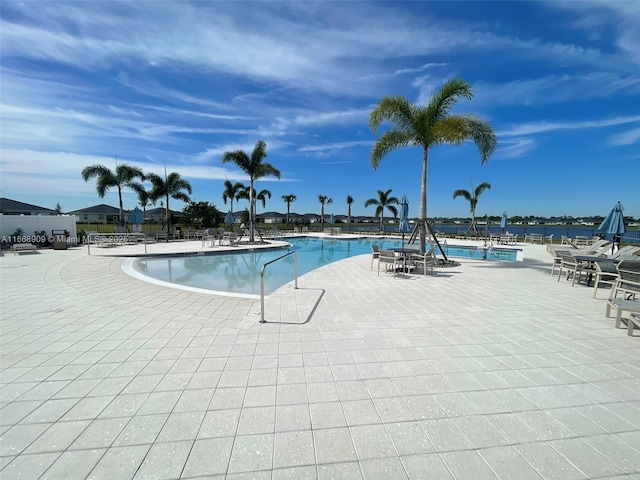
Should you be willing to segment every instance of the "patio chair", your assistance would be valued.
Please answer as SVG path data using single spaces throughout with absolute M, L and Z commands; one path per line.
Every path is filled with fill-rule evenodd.
M 547 247 L 547 251 L 552 255 L 552 267 L 551 274 L 553 277 L 555 270 L 556 266 L 560 267 L 561 263 L 562 263 L 562 259 L 559 254 L 562 253 L 567 255 L 571 255 L 571 252 L 568 250 L 562 250 L 550 248 Z
M 619 276 L 618 269 L 613 261 L 596 261 L 595 264 L 594 297 L 595 298 L 600 284 L 610 285 L 612 289 L 613 288 Z
M 378 260 L 378 268 L 377 272 L 379 277 L 380 265 L 383 264 L 385 265 L 385 272 L 388 272 L 390 267 L 392 268 L 393 272 L 395 278 L 398 268 L 404 268 L 404 257 L 398 256 L 395 251 L 389 250 L 380 250 Z
M 640 314 L 640 277 L 640 270 L 635 271 L 626 269 L 624 264 L 619 270 L 619 276 L 607 302 L 605 316 L 610 317 L 612 308 L 616 308 L 616 315 L 615 328 L 619 328 L 622 320 L 622 315 L 625 311 L 629 313 L 629 317 L 627 321 L 627 335 L 633 335 L 634 325 L 637 321 L 637 316 L 632 314 Z M 617 297 L 622 292 L 622 298 Z M 627 267 L 634 266 L 627 264 Z
M 544 237 L 544 242 L 550 244 L 554 243 L 553 242 L 554 233 Z
M 372 271 L 374 260 L 379 259 L 380 255 L 380 250 L 378 245 L 373 245 L 371 246 L 372 252 L 372 254 L 370 271 Z
M 566 253 L 558 253 L 562 260 L 560 266 L 558 274 L 558 282 L 564 269 L 567 281 L 572 276 L 572 286 L 574 286 L 577 278 L 579 284 L 583 273 L 588 274 L 593 272 L 593 270 L 584 266 L 571 255 L 567 255 Z
M 429 249 L 428 251 L 423 254 L 419 253 L 411 254 L 410 259 L 412 263 L 416 268 L 419 266 L 423 269 L 423 275 L 427 275 L 427 269 L 430 268 L 433 274 L 433 270 L 435 261 L 435 257 L 433 249 Z

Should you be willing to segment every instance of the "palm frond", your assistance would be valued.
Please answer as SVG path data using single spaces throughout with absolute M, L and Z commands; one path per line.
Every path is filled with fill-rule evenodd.
M 472 194 L 468 191 L 464 189 L 459 189 L 453 192 L 453 199 L 456 199 L 457 197 L 461 197 L 465 199 L 470 202 L 471 202 L 472 198 Z
M 386 205 L 387 209 L 393 213 L 394 217 L 397 217 L 398 215 L 398 209 L 393 205 Z
M 109 189 L 113 187 L 118 187 L 117 179 L 112 175 L 107 174 L 103 174 L 98 177 L 96 183 L 96 190 L 100 198 L 104 198 Z
M 484 164 L 497 148 L 498 142 L 497 137 L 491 125 L 487 122 L 474 115 L 467 115 L 466 117 L 470 136 L 478 148 L 480 155 L 482 164 Z
M 376 169 L 383 158 L 392 151 L 409 145 L 413 140 L 411 135 L 407 132 L 396 130 L 389 130 L 384 133 L 375 143 L 372 149 L 370 160 L 371 167 Z
M 92 178 L 101 176 L 105 175 L 115 177 L 115 175 L 106 167 L 102 165 L 98 164 L 94 164 L 86 167 L 82 170 L 81 175 L 84 181 L 87 181 Z
M 398 130 L 409 131 L 413 128 L 413 120 L 415 111 L 415 107 L 405 98 L 401 96 L 396 96 L 392 97 L 384 97 L 369 114 L 369 126 L 375 135 L 379 126 L 386 120 L 391 122 Z
M 432 120 L 432 125 L 438 121 L 447 117 L 452 107 L 461 99 L 471 100 L 473 96 L 471 87 L 465 80 L 455 78 L 446 82 L 431 98 L 427 106 L 428 111 Z
M 490 189 L 491 189 L 491 184 L 487 182 L 483 182 L 475 188 L 474 193 L 476 198 L 480 196 L 485 190 Z

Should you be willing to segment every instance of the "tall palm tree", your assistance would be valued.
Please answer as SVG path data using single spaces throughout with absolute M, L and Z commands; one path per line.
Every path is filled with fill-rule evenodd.
M 324 221 L 324 208 L 325 204 L 332 204 L 333 200 L 329 197 L 325 195 L 318 195 L 318 200 L 321 204 L 322 205 L 321 210 L 321 229 L 323 229 Z
M 375 216 L 380 218 L 380 232 L 384 231 L 383 224 L 384 209 L 386 208 L 393 213 L 395 219 L 398 215 L 398 210 L 394 205 L 399 204 L 399 199 L 394 196 L 390 196 L 392 190 L 388 189 L 387 191 L 378 190 L 378 199 L 374 198 L 371 198 L 365 201 L 364 206 L 366 208 L 373 205 L 376 205 Z
M 122 193 L 122 188 L 129 188 L 135 191 L 136 193 L 144 189 L 141 183 L 134 181 L 137 179 L 144 180 L 145 176 L 143 172 L 140 168 L 123 163 L 116 164 L 116 169 L 115 173 L 105 166 L 98 164 L 91 165 L 84 168 L 81 173 L 83 180 L 87 181 L 92 178 L 97 178 L 96 183 L 96 189 L 100 198 L 104 198 L 108 190 L 113 187 L 117 188 L 119 201 L 119 226 L 125 226 Z
M 456 190 L 453 194 L 453 199 L 458 197 L 462 197 L 467 200 L 470 204 L 471 220 L 471 224 L 469 229 L 477 233 L 475 216 L 478 199 L 481 194 L 486 190 L 491 188 L 491 184 L 487 182 L 483 182 L 474 189 L 472 184 L 472 192 L 462 189 Z
M 295 194 L 291 194 L 287 195 L 282 195 L 282 199 L 287 205 L 287 215 L 286 220 L 287 228 L 289 224 L 290 206 L 291 203 L 297 200 L 297 198 Z
M 182 190 L 186 190 L 190 195 L 192 192 L 192 188 L 189 182 L 185 179 L 181 178 L 180 174 L 173 172 L 168 175 L 166 173 L 164 178 L 156 174 L 152 173 L 146 175 L 147 179 L 151 182 L 152 188 L 149 193 L 149 197 L 153 203 L 163 197 L 165 201 L 167 228 L 167 233 L 171 233 L 171 220 L 169 204 L 170 198 L 188 203 L 191 201 L 189 196 Z
M 351 207 L 354 202 L 354 198 L 351 196 L 349 194 L 346 198 L 346 202 L 348 206 L 348 228 L 350 231 L 351 227 Z
M 461 99 L 470 100 L 473 96 L 471 86 L 463 79 L 452 79 L 445 83 L 432 97 L 427 106 L 419 106 L 411 103 L 405 98 L 400 96 L 383 98 L 370 113 L 369 125 L 375 135 L 381 123 L 387 120 L 394 124 L 394 128 L 385 132 L 376 142 L 372 149 L 370 160 L 372 168 L 377 169 L 384 156 L 397 149 L 408 146 L 416 146 L 423 149 L 419 219 L 420 243 L 421 252 L 425 253 L 427 210 L 427 180 L 428 152 L 431 147 L 445 143 L 459 145 L 470 139 L 478 146 L 482 165 L 497 148 L 497 138 L 490 124 L 474 115 L 453 115 L 449 113 L 452 107 Z
M 236 182 L 235 184 L 228 180 L 225 180 L 224 185 L 225 188 L 222 195 L 223 200 L 226 206 L 228 200 L 230 200 L 230 210 L 233 215 L 233 202 L 238 199 L 239 193 L 246 188 L 244 184 L 240 182 Z
M 253 192 L 254 188 L 254 182 L 258 179 L 267 176 L 274 176 L 279 179 L 281 175 L 279 170 L 269 163 L 263 163 L 264 158 L 267 156 L 266 149 L 266 143 L 260 139 L 256 144 L 250 157 L 242 150 L 228 151 L 223 154 L 222 163 L 233 162 L 250 177 L 250 193 L 249 197 L 250 201 L 249 218 L 250 229 L 249 238 L 250 243 L 254 241 L 255 203 Z

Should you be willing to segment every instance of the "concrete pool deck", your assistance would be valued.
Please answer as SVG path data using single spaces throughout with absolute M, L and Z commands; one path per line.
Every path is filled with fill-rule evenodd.
M 199 294 L 156 286 L 129 277 L 119 268 L 128 247 L 104 249 L 52 251 L 0 257 L 0 358 L 0 477 L 4 479 L 168 479 L 187 478 L 236 479 L 523 479 L 640 478 L 640 339 L 613 327 L 614 319 L 604 317 L 607 289 L 593 299 L 593 290 L 550 276 L 551 258 L 541 245 L 522 245 L 525 261 L 510 263 L 460 259 L 458 268 L 436 268 L 434 275 L 378 276 L 367 254 L 327 265 L 300 278 L 298 291 L 288 283 L 266 301 L 266 324 L 259 324 L 258 300 Z M 186 248 L 182 241 L 165 248 Z

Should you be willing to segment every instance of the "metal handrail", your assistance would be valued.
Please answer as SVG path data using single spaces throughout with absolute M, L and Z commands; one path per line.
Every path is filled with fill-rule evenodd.
M 297 280 L 298 262 L 298 258 L 297 251 L 292 251 L 282 256 L 268 262 L 263 265 L 261 269 L 261 318 L 260 323 L 266 323 L 264 316 L 264 275 L 266 267 L 271 264 L 291 255 L 295 255 L 294 274 L 294 288 L 298 290 Z

